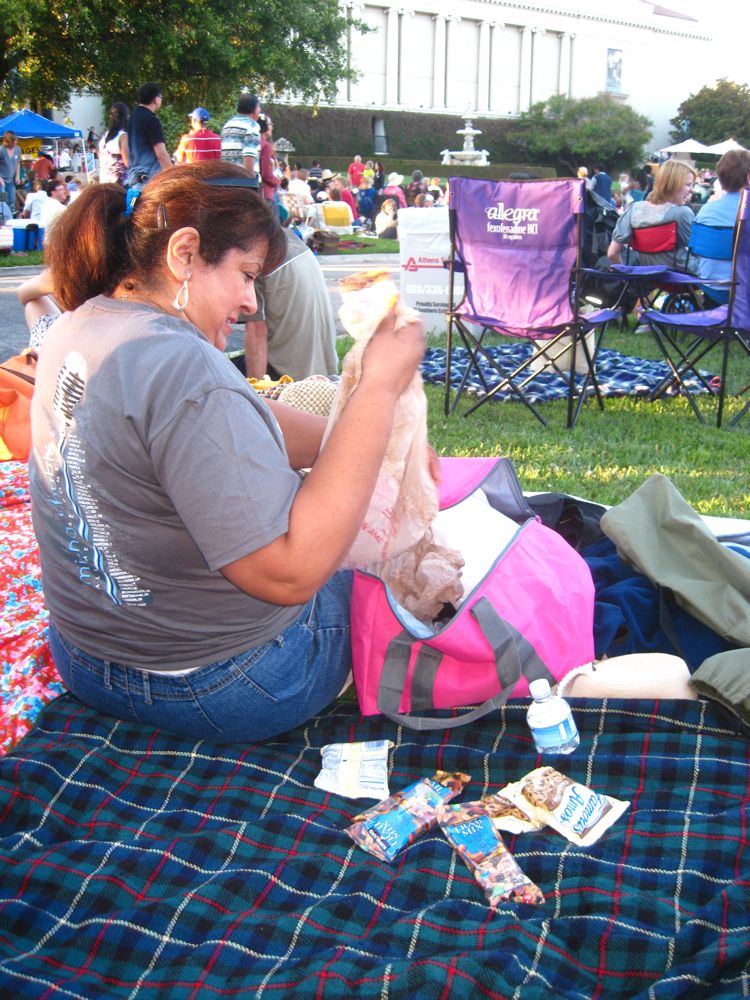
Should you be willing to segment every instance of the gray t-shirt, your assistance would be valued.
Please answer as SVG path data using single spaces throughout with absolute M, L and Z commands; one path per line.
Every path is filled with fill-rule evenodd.
M 333 375 L 338 371 L 338 358 L 336 350 L 336 323 L 330 296 L 318 260 L 304 242 L 289 229 L 284 229 L 287 247 L 284 261 L 269 274 L 258 278 L 255 283 L 258 311 L 251 319 L 264 319 L 268 329 L 268 362 L 277 373 L 290 375 L 296 381 L 314 374 Z
M 641 265 L 661 265 L 672 266 L 683 263 L 686 256 L 686 248 L 690 238 L 694 214 L 688 206 L 678 206 L 672 203 L 656 204 L 646 201 L 633 202 L 618 220 L 613 233 L 613 240 L 623 244 L 629 244 L 633 230 L 673 222 L 677 223 L 677 247 L 682 249 L 682 253 L 664 252 L 649 254 L 642 253 L 635 255 Z M 629 263 L 637 262 L 630 258 Z
M 58 319 L 41 352 L 32 407 L 33 443 L 30 471 L 34 527 L 39 542 L 45 599 L 53 621 L 70 641 L 98 658 L 153 670 L 181 670 L 219 661 L 278 636 L 298 615 L 301 608 L 273 605 L 244 594 L 225 579 L 219 568 L 270 543 L 285 532 L 300 478 L 289 466 L 282 435 L 270 411 L 233 366 L 193 325 L 149 306 L 100 296 Z

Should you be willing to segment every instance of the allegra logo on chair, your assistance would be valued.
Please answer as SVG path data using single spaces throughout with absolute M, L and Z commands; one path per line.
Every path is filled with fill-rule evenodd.
M 521 239 L 524 235 L 537 235 L 539 219 L 541 212 L 540 208 L 507 207 L 501 202 L 484 210 L 488 220 L 487 231 L 494 233 L 501 233 L 504 239 Z

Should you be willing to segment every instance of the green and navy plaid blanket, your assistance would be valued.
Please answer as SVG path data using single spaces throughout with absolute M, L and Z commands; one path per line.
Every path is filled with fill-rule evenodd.
M 706 702 L 572 702 L 583 742 L 576 753 L 551 761 L 579 781 L 632 803 L 625 815 L 591 848 L 574 847 L 551 830 L 505 837 L 519 864 L 547 896 L 542 907 L 509 904 L 492 913 L 467 869 L 437 830 L 420 838 L 390 865 L 365 853 L 342 832 L 366 801 L 353 802 L 314 788 L 322 744 L 389 737 L 391 792 L 439 769 L 472 774 L 464 801 L 496 789 L 540 764 L 524 721 L 525 701 L 516 702 L 471 727 L 419 734 L 380 719 L 362 720 L 352 702 L 341 701 L 303 729 L 263 745 L 195 743 L 96 714 L 66 695 L 47 706 L 39 722 L 0 764 L 0 998 L 243 998 L 442 998 L 690 998 L 740 997 L 750 995 L 750 938 L 748 812 L 750 777 L 748 746 Z

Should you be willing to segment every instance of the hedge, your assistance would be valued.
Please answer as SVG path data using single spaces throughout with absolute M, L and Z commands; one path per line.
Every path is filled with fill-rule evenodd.
M 483 172 L 481 167 L 441 167 L 442 150 L 462 148 L 462 137 L 455 134 L 465 121 L 461 116 L 373 109 L 329 108 L 314 108 L 299 105 L 267 104 L 266 108 L 274 121 L 274 137 L 288 139 L 296 147 L 289 159 L 305 162 L 314 158 L 323 161 L 333 169 L 350 162 L 353 155 L 359 153 L 365 159 L 379 159 L 391 168 L 409 163 L 420 165 L 430 162 L 435 164 L 434 173 Z M 511 142 L 509 133 L 518 124 L 513 120 L 475 117 L 472 121 L 482 134 L 475 139 L 476 148 L 488 150 L 490 161 L 508 171 L 523 170 L 546 176 L 554 175 L 554 168 L 544 168 L 518 163 L 518 148 Z M 375 117 L 383 119 L 389 150 L 387 155 L 373 153 L 373 121 Z

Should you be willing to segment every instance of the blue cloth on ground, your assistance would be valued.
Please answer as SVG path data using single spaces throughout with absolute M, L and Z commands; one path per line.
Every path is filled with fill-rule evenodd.
M 722 638 L 673 601 L 670 596 L 620 558 L 613 542 L 606 537 L 586 547 L 582 554 L 591 571 L 595 586 L 594 641 L 597 658 L 643 652 L 662 652 L 680 655 L 686 661 L 692 673 L 708 657 L 737 647 Z M 676 644 L 670 637 L 670 633 L 676 637 Z

